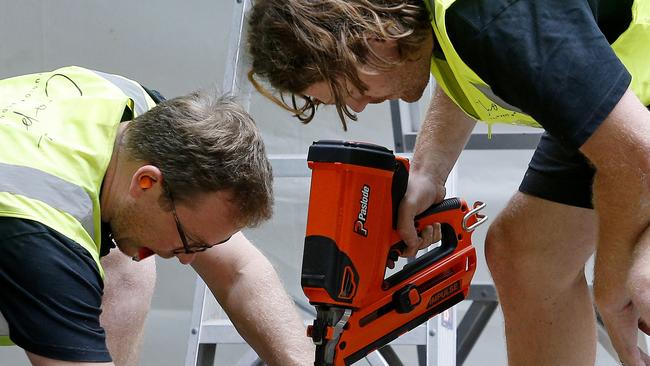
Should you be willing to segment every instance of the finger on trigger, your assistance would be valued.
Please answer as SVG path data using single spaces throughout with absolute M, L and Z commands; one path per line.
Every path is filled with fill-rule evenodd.
M 420 234 L 420 238 L 421 238 L 418 249 L 423 249 L 433 243 L 434 230 L 432 226 L 430 225 L 429 225 L 424 228 Z
M 440 223 L 434 223 L 433 226 L 433 238 L 432 243 L 438 242 L 438 241 L 442 240 L 441 225 Z
M 400 236 L 404 242 L 406 246 L 405 250 L 402 254 L 402 256 L 407 256 L 411 252 L 413 248 L 415 248 L 419 245 L 417 233 L 414 226 L 412 224 L 405 226 L 400 226 L 398 230 Z

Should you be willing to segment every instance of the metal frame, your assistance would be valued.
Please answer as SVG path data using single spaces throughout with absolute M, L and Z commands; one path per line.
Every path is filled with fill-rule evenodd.
M 213 365 L 217 343 L 245 343 L 238 334 L 229 320 L 225 320 L 219 324 L 206 324 L 209 301 L 207 304 L 205 299 L 211 296 L 204 282 L 197 276 L 191 321 L 191 327 L 186 356 L 185 365 L 189 366 L 200 365 Z M 234 5 L 232 21 L 230 29 L 230 39 L 226 66 L 223 83 L 223 91 L 238 95 L 244 108 L 249 110 L 251 85 L 242 78 L 246 73 L 245 68 L 248 63 L 242 42 L 246 27 L 245 16 L 251 5 L 250 0 L 236 0 Z
M 473 133 L 464 149 L 466 150 L 494 150 L 513 149 L 518 150 L 535 149 L 543 133 L 533 132 L 535 133 L 494 133 L 490 135 L 481 133 Z M 419 126 L 415 125 L 414 118 L 409 115 L 413 113 L 419 117 L 420 115 L 419 111 L 413 112 L 418 103 L 406 103 L 402 101 L 390 101 L 390 108 L 394 137 L 395 151 L 401 153 L 408 152 L 412 152 L 414 148 Z M 429 84 L 435 83 L 432 79 Z

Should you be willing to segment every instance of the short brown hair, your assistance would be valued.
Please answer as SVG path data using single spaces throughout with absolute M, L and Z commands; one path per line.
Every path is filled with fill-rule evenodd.
M 238 222 L 243 226 L 252 227 L 271 217 L 273 200 L 272 185 L 272 172 L 261 136 L 251 117 L 231 96 L 201 91 L 165 101 L 129 123 L 122 142 L 129 157 L 155 165 L 160 169 L 175 199 L 188 201 L 199 193 L 206 193 L 224 190 L 232 193 L 232 203 L 239 213 Z
M 343 102 L 347 91 L 343 82 L 347 80 L 363 93 L 368 87 L 360 80 L 356 69 L 358 65 L 370 65 L 380 69 L 388 69 L 404 61 L 420 47 L 431 27 L 428 12 L 422 0 L 256 0 L 248 18 L 248 47 L 252 60 L 252 69 L 249 73 L 249 78 L 258 91 L 277 104 L 290 111 L 305 124 L 312 119 L 319 102 L 313 98 L 302 94 L 311 84 L 325 81 L 332 89 L 338 114 L 346 130 L 345 116 L 356 121 L 356 117 Z M 384 59 L 372 52 L 368 44 L 368 38 L 397 41 L 400 59 L 396 62 Z M 279 99 L 255 80 L 256 75 L 268 80 L 275 90 L 281 94 Z M 291 106 L 286 102 L 284 94 L 290 94 Z M 298 105 L 297 99 L 302 99 L 304 104 Z

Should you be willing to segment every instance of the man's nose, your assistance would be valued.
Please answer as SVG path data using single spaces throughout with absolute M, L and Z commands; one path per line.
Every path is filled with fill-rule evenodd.
M 364 98 L 361 100 L 350 100 L 346 103 L 355 113 L 359 113 L 362 112 L 369 103 L 369 98 Z

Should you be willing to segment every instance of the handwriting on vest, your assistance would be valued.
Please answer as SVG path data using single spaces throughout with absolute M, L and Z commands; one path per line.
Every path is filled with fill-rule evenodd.
M 486 111 L 490 119 L 495 120 L 502 118 L 511 117 L 515 116 L 516 112 L 505 110 L 501 108 L 496 103 L 492 102 L 489 107 L 484 105 L 481 100 L 478 99 L 474 102 Z
M 39 113 L 45 111 L 48 107 L 57 97 L 57 93 L 64 93 L 65 95 L 78 94 L 83 97 L 83 91 L 76 82 L 67 75 L 58 73 L 51 75 L 43 84 L 40 76 L 35 79 L 32 86 L 28 88 L 24 94 L 19 96 L 12 100 L 10 104 L 0 108 L 0 123 L 4 120 L 8 123 L 21 123 L 24 128 L 29 131 L 33 127 L 42 122 L 38 117 Z M 37 147 L 41 148 L 41 143 L 46 140 L 54 141 L 52 137 L 48 135 L 46 131 L 37 135 Z M 33 97 L 38 98 L 32 102 Z

